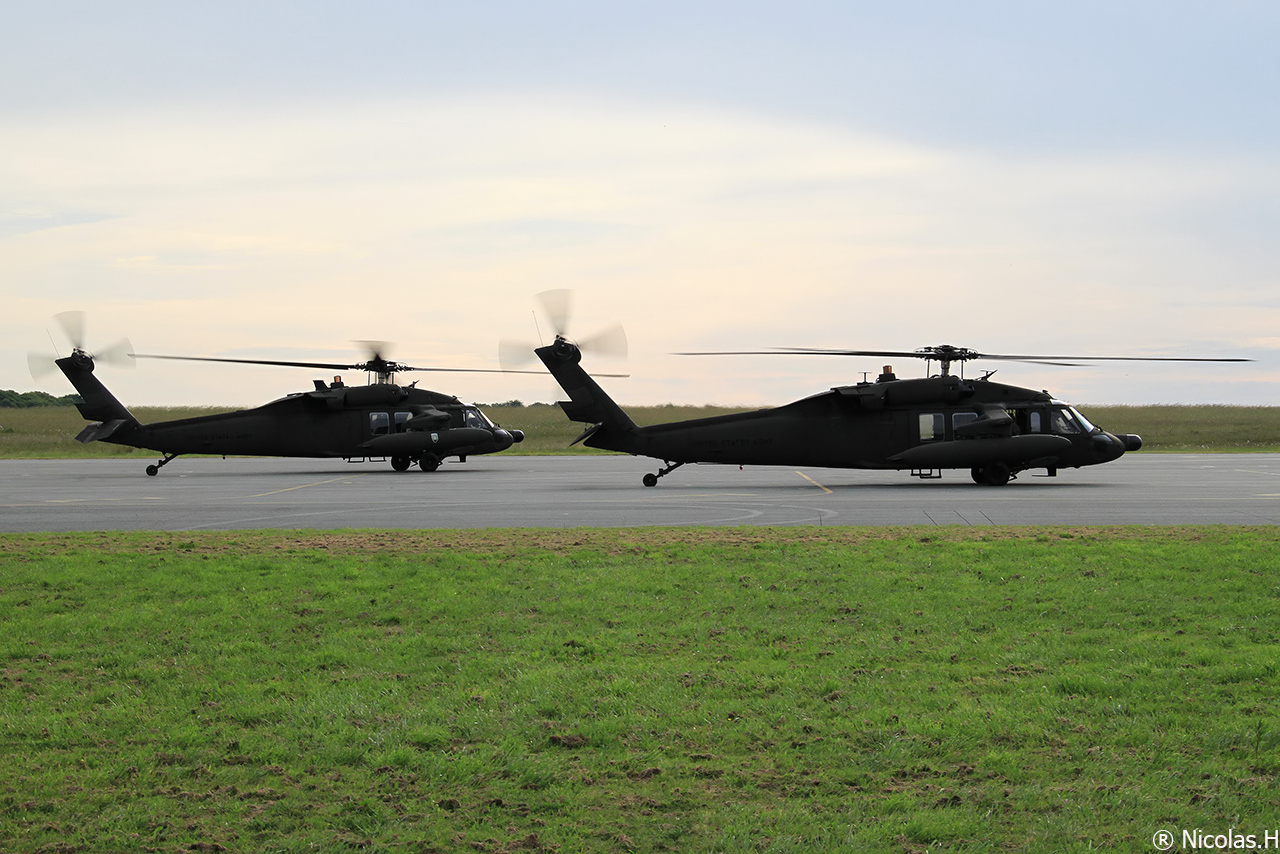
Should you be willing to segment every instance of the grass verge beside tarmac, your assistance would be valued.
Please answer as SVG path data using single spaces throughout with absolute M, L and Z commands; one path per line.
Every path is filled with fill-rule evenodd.
M 485 851 L 489 852 L 1146 851 L 1156 831 L 1262 834 L 1280 827 L 1280 712 L 1277 705 L 1280 530 L 1273 527 L 939 529 L 935 527 L 67 534 L 0 536 L 0 851 Z

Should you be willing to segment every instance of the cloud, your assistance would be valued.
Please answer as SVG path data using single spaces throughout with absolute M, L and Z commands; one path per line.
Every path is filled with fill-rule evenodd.
M 5 219 L 0 219 L 0 277 L 24 296 L 1 326 L 7 341 L 40 343 L 45 318 L 67 308 L 85 308 L 146 351 L 197 355 L 329 351 L 357 339 L 397 341 L 404 360 L 469 367 L 494 366 L 499 337 L 531 337 L 532 294 L 553 287 L 579 288 L 582 333 L 622 320 L 632 340 L 631 380 L 617 382 L 619 399 L 637 403 L 780 403 L 880 368 L 844 359 L 777 365 L 759 359 L 696 365 L 667 354 L 686 349 L 828 346 L 899 350 L 946 342 L 996 352 L 1088 351 L 1117 355 L 1187 348 L 1218 354 L 1244 342 L 1262 348 L 1275 327 L 1277 258 L 1261 243 L 1280 217 L 1262 202 L 1280 190 L 1280 174 L 1268 161 L 1244 156 L 1072 155 L 1002 158 L 976 151 L 925 146 L 820 123 L 667 103 L 621 102 L 547 94 L 308 103 L 273 109 L 215 104 L 129 111 L 27 114 L 0 128 Z M 142 403 L 253 403 L 308 384 L 307 373 L 150 364 L 129 377 L 120 396 Z M 1120 393 L 1169 402 L 1187 388 L 1172 370 L 1153 367 L 1144 386 L 1107 385 L 1105 370 L 1064 383 L 1083 400 L 1112 403 Z M 548 383 L 535 378 L 462 375 L 430 382 L 477 400 L 547 399 Z M 0 387 L 22 388 L 23 347 L 1 352 Z M 1063 387 L 1062 372 L 1005 368 L 1010 382 Z M 1270 395 L 1269 384 L 1232 392 L 1235 397 Z
M 57 212 L 35 208 L 16 208 L 8 212 L 0 212 L 0 240 L 7 238 L 29 233 L 78 225 L 100 222 L 110 217 L 104 215 L 72 210 Z

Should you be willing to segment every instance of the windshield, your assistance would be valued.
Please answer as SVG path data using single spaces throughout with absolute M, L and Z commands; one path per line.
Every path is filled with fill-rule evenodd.
M 1085 433 L 1091 433 L 1097 429 L 1086 417 L 1073 407 L 1069 407 L 1070 412 L 1072 413 L 1079 422 Z

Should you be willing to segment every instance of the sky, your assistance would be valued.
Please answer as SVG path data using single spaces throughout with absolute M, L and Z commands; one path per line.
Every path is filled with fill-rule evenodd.
M 1082 404 L 1280 404 L 1280 4 L 1269 2 L 831 2 L 329 2 L 0 2 L 0 384 L 0 388 L 71 393 L 60 373 L 31 378 L 28 353 L 67 353 L 56 313 L 83 310 L 89 351 L 127 338 L 136 353 L 360 363 L 371 340 L 403 363 L 444 368 L 497 368 L 499 340 L 548 341 L 553 333 L 535 295 L 551 289 L 573 289 L 572 338 L 623 323 L 630 346 L 627 359 L 587 353 L 587 370 L 631 375 L 600 380 L 621 404 L 776 405 L 875 375 L 887 360 L 871 357 L 678 356 L 683 351 L 803 347 L 901 351 L 945 343 L 990 353 L 1251 358 L 1250 364 L 1128 362 L 1069 368 L 1007 362 L 971 363 L 966 369 Z M 302 390 L 331 371 L 142 360 L 97 368 L 100 378 L 128 405 L 252 405 Z M 545 374 L 417 373 L 418 384 L 480 402 L 563 398 Z M 898 376 L 924 375 L 924 362 L 895 362 Z

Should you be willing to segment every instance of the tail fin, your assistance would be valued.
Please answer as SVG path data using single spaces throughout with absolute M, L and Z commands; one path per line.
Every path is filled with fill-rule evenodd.
M 560 402 L 561 407 L 570 420 L 593 425 L 580 438 L 587 446 L 634 453 L 641 430 L 615 402 L 580 366 L 581 352 L 577 346 L 562 337 L 557 337 L 553 344 L 534 351 L 571 399 L 567 402 Z
M 83 442 L 107 439 L 124 427 L 139 427 L 139 422 L 127 409 L 95 376 L 93 357 L 78 349 L 71 356 L 59 359 L 55 363 L 79 393 L 84 402 L 75 405 L 86 420 L 103 422 L 85 428 L 76 439 Z

